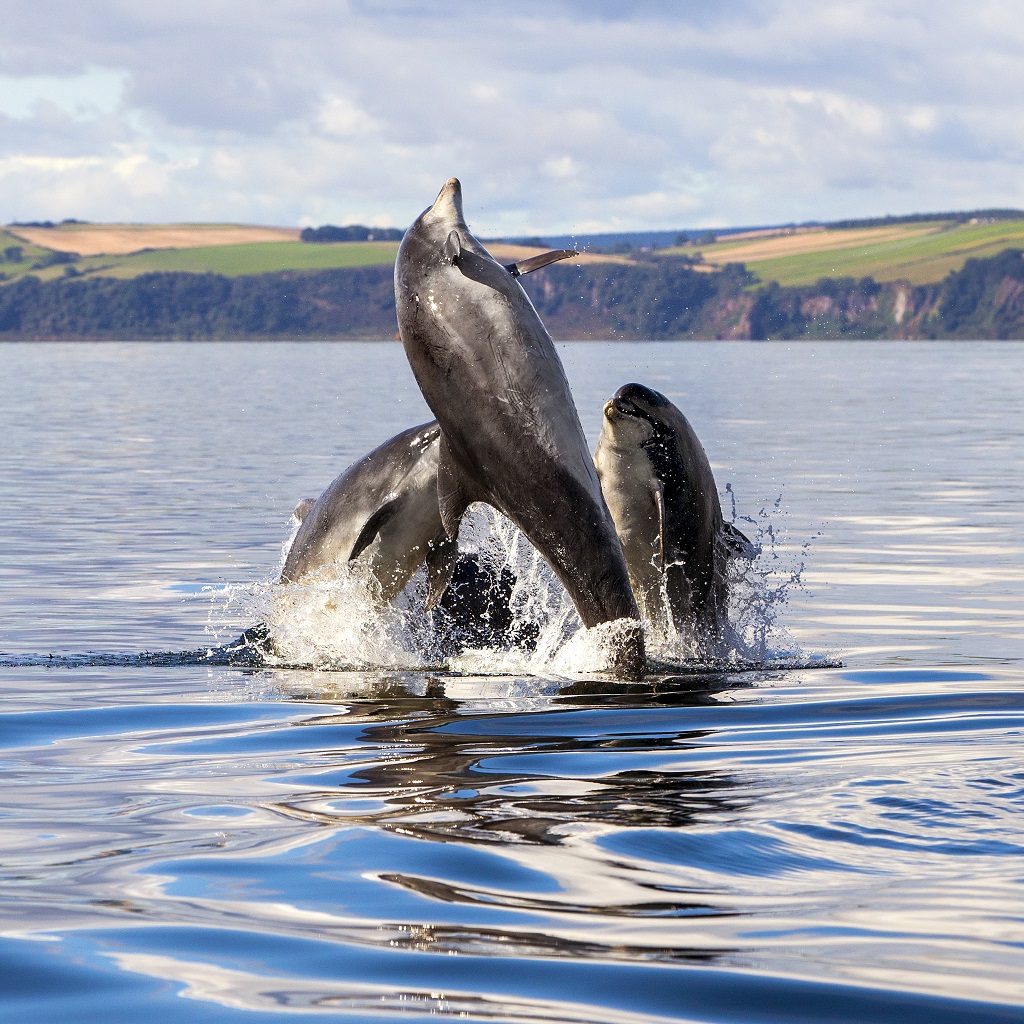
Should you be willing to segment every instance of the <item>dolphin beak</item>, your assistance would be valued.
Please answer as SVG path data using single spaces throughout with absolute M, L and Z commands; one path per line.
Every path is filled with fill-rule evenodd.
M 431 213 L 448 221 L 463 221 L 462 193 L 460 181 L 452 176 L 443 186 L 431 208 Z

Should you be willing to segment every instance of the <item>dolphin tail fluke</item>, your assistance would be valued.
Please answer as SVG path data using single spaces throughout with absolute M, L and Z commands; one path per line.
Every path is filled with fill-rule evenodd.
M 561 260 L 578 256 L 579 252 L 573 249 L 560 249 L 541 254 L 505 266 L 506 270 L 514 277 L 519 277 Z
M 461 518 L 470 504 L 475 500 L 471 493 L 464 475 L 450 453 L 443 433 L 439 443 L 439 455 L 437 485 L 439 509 L 445 533 L 453 541 L 457 540 Z
M 456 568 L 458 557 L 457 543 L 441 528 L 428 546 L 426 561 L 428 580 L 428 593 L 424 609 L 430 612 L 443 595 L 449 584 Z

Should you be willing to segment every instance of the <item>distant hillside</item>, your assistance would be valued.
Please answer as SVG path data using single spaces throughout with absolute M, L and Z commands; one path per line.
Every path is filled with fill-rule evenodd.
M 159 226 L 155 228 L 117 225 L 100 226 L 90 225 L 88 230 L 10 228 L 0 232 L 0 282 L 31 274 L 45 281 L 66 276 L 130 278 L 155 272 L 215 273 L 230 277 L 289 271 L 310 271 L 368 266 L 393 266 L 398 250 L 398 241 L 340 241 L 309 244 L 299 241 L 297 230 L 230 226 Z M 497 243 L 490 246 L 496 258 L 511 262 L 541 252 L 538 248 Z M 584 254 L 581 262 L 626 262 L 623 256 Z M 46 240 L 53 249 L 37 243 Z
M 583 261 L 642 262 L 655 255 L 711 272 L 739 262 L 755 275 L 752 285 L 807 286 L 823 278 L 870 277 L 879 282 L 906 281 L 914 285 L 937 284 L 971 258 L 984 258 L 1024 244 L 1024 213 L 1006 208 L 933 214 L 916 214 L 820 224 L 694 232 L 632 232 L 522 239 L 521 247 L 498 241 L 487 243 L 498 259 L 516 259 L 547 248 L 578 246 L 587 251 Z M 378 229 L 355 225 L 299 229 L 222 224 L 89 224 L 71 221 L 53 225 L 43 222 L 14 225 L 0 231 L 0 288 L 29 273 L 45 281 L 65 276 L 130 278 L 156 272 L 212 273 L 232 277 L 291 271 L 313 272 L 322 270 L 392 265 L 398 249 L 398 228 Z
M 73 220 L 67 220 L 55 225 L 48 222 L 30 222 L 8 225 L 6 233 L 37 246 L 84 256 L 119 256 L 155 249 L 175 249 L 271 242 L 298 241 L 299 229 L 230 224 L 96 224 Z
M 957 211 L 941 213 L 921 213 L 906 215 L 888 215 L 881 217 L 841 220 L 823 225 L 830 229 L 866 228 L 925 222 L 946 222 L 959 224 L 972 223 L 981 223 L 1005 220 L 1024 220 L 1024 210 L 999 208 L 968 211 Z
M 879 283 L 869 278 L 823 279 L 812 285 L 752 287 L 753 277 L 738 264 L 718 271 L 698 271 L 671 257 L 630 264 L 555 265 L 522 280 L 555 338 L 598 339 L 1005 338 L 1024 339 L 1024 260 L 1018 248 L 985 259 L 971 259 L 938 284 Z M 393 338 L 396 326 L 392 269 L 386 265 L 355 268 L 228 277 L 214 274 L 150 273 L 124 279 L 104 277 L 62 278 L 46 281 L 29 274 L 0 288 L 0 340 L 100 339 Z
M 689 256 L 717 268 L 732 262 L 742 262 L 761 282 L 795 286 L 810 285 L 822 278 L 869 277 L 882 282 L 906 281 L 916 285 L 938 283 L 971 258 L 992 256 L 1007 248 L 1024 245 L 1024 217 L 1013 220 L 920 221 L 911 220 L 854 228 L 811 227 L 746 233 L 702 245 L 689 245 L 668 250 L 663 255 Z
M 798 225 L 775 226 L 766 227 L 737 227 L 710 229 L 687 229 L 567 234 L 550 234 L 512 237 L 506 240 L 512 243 L 537 245 L 543 248 L 578 248 L 589 252 L 619 254 L 662 250 L 699 241 L 709 237 L 723 238 L 756 231 L 779 231 L 792 229 Z M 816 224 L 799 226 L 821 226 Z

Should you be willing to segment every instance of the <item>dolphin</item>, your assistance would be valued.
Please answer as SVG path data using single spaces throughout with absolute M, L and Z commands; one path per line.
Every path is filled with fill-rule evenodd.
M 593 460 L 623 548 L 635 596 L 645 619 L 666 636 L 674 629 L 712 647 L 728 627 L 728 582 L 726 568 L 728 557 L 754 558 L 759 551 L 736 527 L 724 521 L 715 480 L 706 453 L 686 417 L 665 396 L 641 384 L 631 383 L 620 388 L 604 407 L 603 428 Z
M 476 500 L 490 504 L 513 522 L 547 560 L 569 594 L 586 628 L 621 619 L 636 620 L 636 629 L 625 629 L 612 668 L 626 675 L 641 675 L 644 668 L 643 634 L 620 543 L 602 493 L 560 359 L 552 341 L 514 272 L 494 260 L 469 230 L 463 217 L 461 185 L 454 177 L 446 182 L 433 205 L 415 221 L 403 237 L 395 267 L 396 304 L 401 338 L 420 389 L 439 423 L 438 500 L 445 533 L 454 541 L 465 509 Z
M 457 563 L 456 543 L 444 532 L 437 500 L 437 476 L 440 430 L 435 421 L 405 430 L 378 447 L 335 479 L 316 500 L 305 499 L 297 505 L 294 513 L 302 522 L 289 550 L 281 575 L 281 583 L 293 583 L 327 565 L 364 558 L 385 602 L 395 598 L 423 562 L 427 564 L 429 584 L 428 610 L 436 603 L 451 577 Z
M 393 599 L 425 561 L 429 584 L 426 611 L 434 609 L 446 634 L 444 644 L 448 654 L 455 654 L 467 647 L 533 647 L 536 640 L 535 626 L 515 623 L 510 604 L 516 577 L 508 567 L 494 568 L 475 554 L 461 552 L 443 530 L 437 500 L 438 424 L 434 421 L 405 431 L 386 442 L 336 478 L 318 499 L 305 498 L 292 511 L 301 524 L 287 556 L 280 582 L 295 582 L 329 564 L 366 559 L 384 602 Z M 266 634 L 251 633 L 247 639 L 265 642 Z

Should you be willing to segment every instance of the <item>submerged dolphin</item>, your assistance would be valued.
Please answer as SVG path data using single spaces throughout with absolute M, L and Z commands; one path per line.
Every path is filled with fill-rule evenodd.
M 727 627 L 728 583 L 726 566 L 729 556 L 755 557 L 757 550 L 738 529 L 723 520 L 717 488 L 707 456 L 688 420 L 665 396 L 641 384 L 625 384 L 605 406 L 602 432 L 594 458 L 601 485 L 620 537 L 634 591 L 643 616 L 663 634 L 673 629 L 713 645 Z
M 336 478 L 316 501 L 301 501 L 294 512 L 302 522 L 288 553 L 280 580 L 292 583 L 329 564 L 363 559 L 369 562 L 370 574 L 379 586 L 382 599 L 388 601 L 397 596 L 422 563 L 426 562 L 430 584 L 429 608 L 436 602 L 454 571 L 457 553 L 455 543 L 443 530 L 437 499 L 437 475 L 440 431 L 436 421 L 408 429 L 387 441 Z
M 536 311 L 511 270 L 496 262 L 470 233 L 463 215 L 460 183 L 454 177 L 445 184 L 433 205 L 416 220 L 403 239 L 395 268 L 396 301 L 400 333 L 416 379 L 441 428 L 438 470 L 438 495 L 442 522 L 449 538 L 456 538 L 461 516 L 473 501 L 487 502 L 510 519 L 550 563 L 588 628 L 614 620 L 639 618 L 620 544 L 602 493 L 558 354 Z M 638 622 L 617 653 L 616 669 L 638 676 L 644 669 L 643 635 Z

